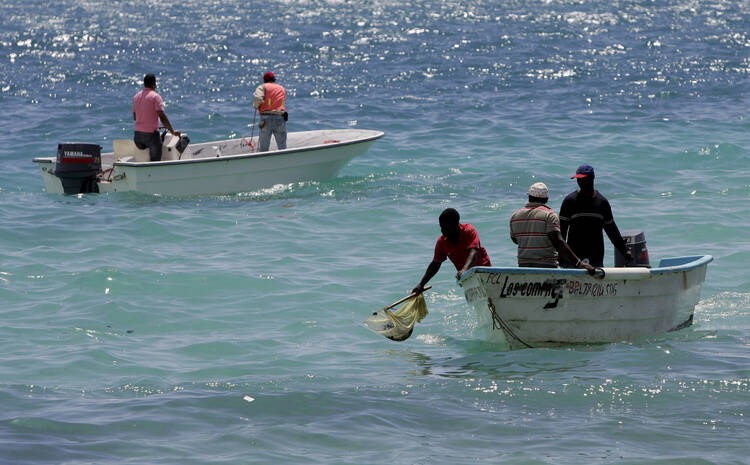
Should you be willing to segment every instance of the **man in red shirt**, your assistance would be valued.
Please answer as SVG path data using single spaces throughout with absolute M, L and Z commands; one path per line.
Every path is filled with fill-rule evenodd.
M 133 97 L 133 118 L 135 121 L 134 142 L 139 149 L 149 149 L 151 161 L 160 161 L 162 157 L 162 141 L 158 131 L 158 121 L 160 120 L 170 133 L 180 137 L 180 132 L 173 129 L 164 111 L 164 105 L 161 96 L 155 91 L 156 87 L 156 79 L 154 74 L 147 74 L 144 78 L 144 88 Z
M 435 248 L 434 256 L 419 284 L 413 289 L 413 293 L 422 293 L 427 282 L 440 270 L 442 262 L 449 258 L 458 271 L 456 276 L 457 280 L 469 269 L 474 266 L 492 266 L 485 248 L 481 246 L 477 231 L 470 223 L 459 223 L 460 217 L 459 213 L 453 208 L 443 210 L 439 218 L 439 222 L 442 234 L 438 239 Z

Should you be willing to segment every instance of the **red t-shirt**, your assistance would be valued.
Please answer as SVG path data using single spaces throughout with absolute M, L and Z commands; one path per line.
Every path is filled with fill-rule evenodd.
M 454 245 L 443 234 L 437 239 L 433 261 L 443 263 L 448 257 L 455 266 L 457 270 L 461 270 L 466 262 L 468 256 L 471 249 L 478 249 L 476 260 L 473 266 L 492 266 L 485 248 L 481 246 L 479 238 L 476 230 L 471 224 L 465 223 L 459 224 L 460 230 L 458 243 Z

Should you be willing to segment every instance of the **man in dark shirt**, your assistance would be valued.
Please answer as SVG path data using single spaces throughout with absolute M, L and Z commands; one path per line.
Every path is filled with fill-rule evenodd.
M 577 179 L 580 190 L 571 193 L 563 200 L 559 214 L 561 234 L 575 254 L 582 260 L 588 259 L 590 265 L 597 267 L 603 266 L 604 248 L 602 229 L 606 232 L 614 247 L 622 253 L 628 263 L 632 262 L 633 258 L 614 220 L 609 202 L 601 193 L 594 189 L 594 169 L 590 165 L 584 164 L 578 168 L 575 175 L 570 179 Z M 569 267 L 574 265 L 565 263 Z

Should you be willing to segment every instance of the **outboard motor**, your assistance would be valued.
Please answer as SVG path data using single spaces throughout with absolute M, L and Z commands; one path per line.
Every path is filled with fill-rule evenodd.
M 54 174 L 61 180 L 65 194 L 92 193 L 98 193 L 97 177 L 101 171 L 101 146 L 97 144 L 81 143 L 59 143 Z
M 626 246 L 633 256 L 634 263 L 630 264 L 625 264 L 625 258 L 619 251 L 615 249 L 615 267 L 623 267 L 627 266 L 644 267 L 650 268 L 648 251 L 646 246 L 645 233 L 639 230 L 630 230 L 628 231 L 623 231 L 622 236 L 626 242 Z
M 182 134 L 178 137 L 168 133 L 164 133 L 162 137 L 163 144 L 162 149 L 162 160 L 177 160 L 182 158 L 182 154 L 189 144 L 190 140 L 187 134 Z
M 176 148 L 179 153 L 182 154 L 187 147 L 190 141 L 190 140 L 187 134 L 181 134 L 181 135 L 177 144 L 176 143 Z

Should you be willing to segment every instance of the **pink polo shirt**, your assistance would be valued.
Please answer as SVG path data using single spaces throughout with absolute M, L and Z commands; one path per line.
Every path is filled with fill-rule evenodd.
M 164 110 L 164 105 L 161 96 L 155 90 L 145 87 L 133 97 L 133 110 L 136 116 L 135 131 L 151 133 L 158 130 L 159 124 L 159 120 L 157 112 Z

